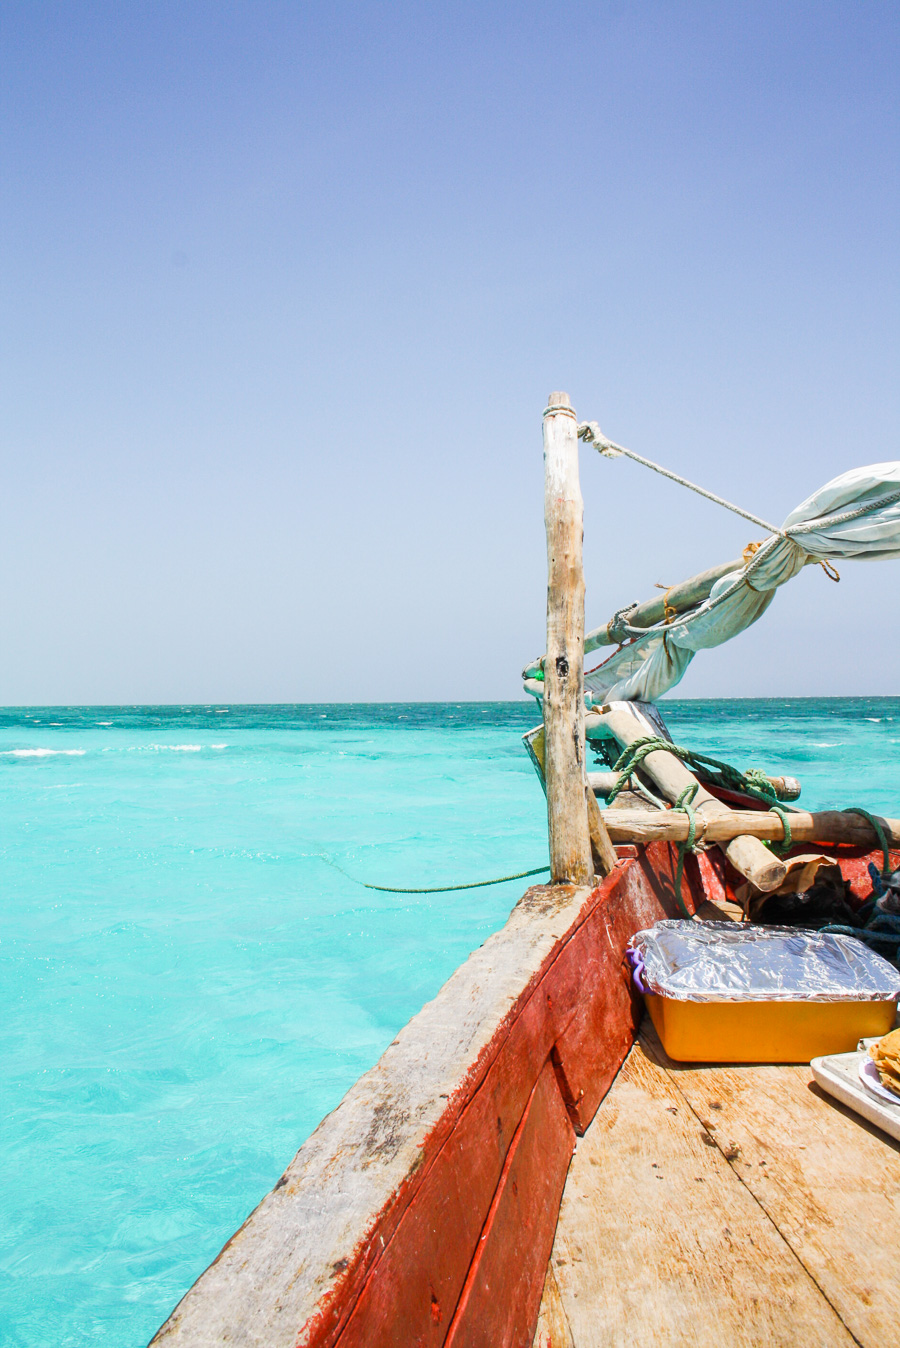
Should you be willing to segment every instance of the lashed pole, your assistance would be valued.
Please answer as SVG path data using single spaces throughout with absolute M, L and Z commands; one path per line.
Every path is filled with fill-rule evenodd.
M 577 423 L 567 393 L 551 393 L 543 419 L 545 478 L 545 520 L 548 558 L 547 639 L 543 686 L 545 757 L 551 877 L 553 883 L 587 884 L 594 875 L 585 791 L 585 750 L 583 676 L 584 608 L 583 541 L 583 501 L 579 485 Z

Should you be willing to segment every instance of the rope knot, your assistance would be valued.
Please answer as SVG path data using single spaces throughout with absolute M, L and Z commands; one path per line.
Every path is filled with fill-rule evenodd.
M 628 622 L 628 618 L 638 606 L 636 601 L 616 611 L 607 625 L 607 634 L 611 642 L 621 646 L 625 640 L 635 635 L 636 630 L 643 633 L 643 629 L 633 629 Z
M 586 422 L 578 424 L 577 433 L 578 437 L 584 440 L 586 444 L 593 444 L 602 455 L 611 458 L 620 457 L 623 451 L 607 438 L 602 432 L 597 422 Z

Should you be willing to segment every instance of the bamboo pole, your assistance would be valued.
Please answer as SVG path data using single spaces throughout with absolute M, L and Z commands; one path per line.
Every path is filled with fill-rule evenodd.
M 609 809 L 600 812 L 613 842 L 642 844 L 654 841 L 681 842 L 687 839 L 689 822 L 683 811 L 648 811 Z M 791 836 L 794 842 L 840 843 L 869 847 L 880 847 L 876 832 L 862 817 L 838 811 L 808 812 L 790 811 L 789 816 Z M 700 816 L 698 835 L 706 842 L 725 843 L 741 835 L 761 840 L 783 841 L 784 831 L 781 818 L 768 811 L 737 811 L 724 809 L 721 814 Z M 900 849 L 900 821 L 877 816 L 891 847 Z
M 584 604 L 583 545 L 583 502 L 579 483 L 577 421 L 567 393 L 552 393 L 544 414 L 545 514 L 548 566 L 547 615 L 547 654 L 544 661 L 543 708 L 545 735 L 545 761 L 551 877 L 553 883 L 587 884 L 594 876 L 586 800 L 583 676 Z
M 685 788 L 694 785 L 698 786 L 691 806 L 704 818 L 730 813 L 727 807 L 703 787 L 679 759 L 666 751 L 660 750 L 649 753 L 640 766 L 654 780 L 667 800 L 674 803 Z M 787 876 L 787 867 L 752 835 L 738 835 L 722 845 L 731 864 L 760 891 L 769 892 L 779 887 Z M 589 716 L 592 726 L 606 725 L 620 744 L 627 745 L 645 736 L 646 730 L 639 720 L 626 711 L 615 710 Z

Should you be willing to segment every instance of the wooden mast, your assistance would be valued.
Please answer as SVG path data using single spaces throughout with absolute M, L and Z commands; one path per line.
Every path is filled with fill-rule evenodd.
M 587 884 L 594 876 L 585 792 L 585 744 L 583 682 L 584 599 L 583 555 L 583 501 L 579 485 L 577 423 L 567 393 L 551 393 L 542 421 L 545 471 L 545 518 L 548 564 L 547 617 L 547 653 L 544 660 L 543 707 L 551 883 Z

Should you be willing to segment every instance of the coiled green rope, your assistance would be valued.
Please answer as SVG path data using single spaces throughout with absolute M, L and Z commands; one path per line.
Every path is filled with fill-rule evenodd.
M 630 744 L 616 761 L 613 770 L 620 774 L 607 799 L 607 804 L 611 803 L 623 788 L 632 774 L 647 755 L 657 751 L 668 752 L 684 762 L 703 769 L 703 775 L 714 785 L 746 794 L 768 805 L 770 810 L 780 817 L 784 831 L 783 841 L 769 844 L 775 852 L 786 852 L 792 845 L 791 831 L 788 813 L 778 802 L 777 792 L 762 770 L 752 768 L 744 772 L 725 762 L 690 750 L 659 737 L 646 736 Z M 693 834 L 689 830 L 689 841 L 683 846 L 686 851 L 693 851 Z M 684 855 L 679 853 L 679 880 Z M 690 799 L 696 794 L 695 786 Z M 675 808 L 679 807 L 683 794 Z
M 649 754 L 658 751 L 664 751 L 691 765 L 704 769 L 704 775 L 715 785 L 749 795 L 771 806 L 778 801 L 777 792 L 764 773 L 757 769 L 750 769 L 745 773 L 722 761 L 687 749 L 660 737 L 646 736 L 635 741 L 626 748 L 614 765 L 613 770 L 620 775 L 607 799 L 609 805 L 624 787 L 632 773 Z
M 780 818 L 783 826 L 784 834 L 783 838 L 781 842 L 772 841 L 768 844 L 771 850 L 778 853 L 785 853 L 792 847 L 792 838 L 791 829 L 788 812 L 779 804 L 772 804 L 769 811 L 776 813 Z

